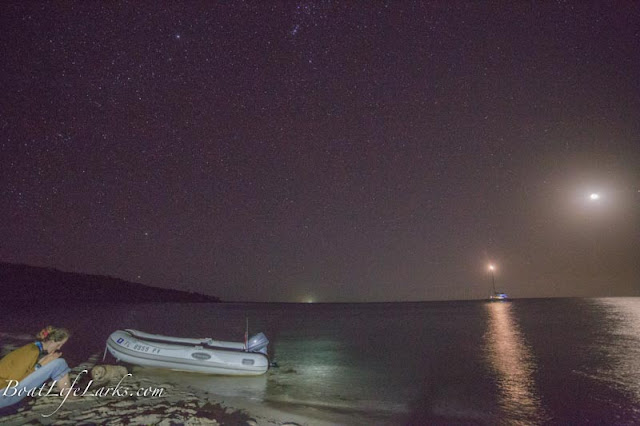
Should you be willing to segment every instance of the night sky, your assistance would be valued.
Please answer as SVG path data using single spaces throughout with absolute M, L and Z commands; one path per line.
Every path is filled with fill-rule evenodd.
M 0 116 L 0 261 L 58 268 L 67 271 L 108 275 L 149 285 L 195 291 L 237 301 L 395 301 L 482 298 L 492 289 L 487 263 L 495 262 L 497 286 L 514 297 L 640 295 L 640 3 L 631 1 L 447 2 L 224 1 L 4 2 L 0 16 L 1 77 Z

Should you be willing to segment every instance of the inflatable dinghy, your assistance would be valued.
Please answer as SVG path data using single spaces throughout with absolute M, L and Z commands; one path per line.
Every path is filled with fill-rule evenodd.
M 136 365 L 210 374 L 229 375 L 262 375 L 269 369 L 269 360 L 267 354 L 267 346 L 269 342 L 264 334 L 260 333 L 248 339 L 247 343 L 237 342 L 218 341 L 210 338 L 180 338 L 146 333 L 130 329 L 114 331 L 107 340 L 107 349 L 117 360 Z

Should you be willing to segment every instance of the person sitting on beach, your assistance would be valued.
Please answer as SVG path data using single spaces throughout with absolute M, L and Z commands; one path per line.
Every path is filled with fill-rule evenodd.
M 49 326 L 37 333 L 36 340 L 11 352 L 0 360 L 0 409 L 17 403 L 23 399 L 28 391 L 41 386 L 50 379 L 54 380 L 58 389 L 62 391 L 71 387 L 67 362 L 62 358 L 59 350 L 68 340 L 70 334 L 66 329 Z M 14 387 L 18 389 L 9 389 Z

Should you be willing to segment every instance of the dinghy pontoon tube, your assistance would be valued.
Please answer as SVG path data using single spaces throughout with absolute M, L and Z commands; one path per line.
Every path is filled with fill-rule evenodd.
M 166 368 L 174 370 L 226 375 L 258 375 L 263 374 L 269 369 L 269 360 L 267 354 L 267 346 L 269 342 L 265 335 L 261 333 L 251 337 L 247 343 L 219 341 L 208 338 L 197 339 L 191 338 L 180 338 L 146 333 L 130 329 L 114 331 L 107 340 L 107 349 L 117 360 L 137 365 L 151 367 Z

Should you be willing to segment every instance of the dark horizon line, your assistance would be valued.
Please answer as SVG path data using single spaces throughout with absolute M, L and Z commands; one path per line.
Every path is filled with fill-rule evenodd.
M 161 303 L 213 303 L 236 304 L 276 304 L 299 305 L 319 305 L 360 304 L 413 304 L 428 303 L 451 302 L 484 302 L 490 300 L 486 297 L 465 299 L 440 299 L 418 300 L 397 300 L 375 301 L 325 301 L 319 302 L 277 301 L 257 301 L 223 300 L 215 295 L 197 291 L 163 287 L 158 287 L 151 285 L 128 280 L 111 275 L 103 275 L 95 273 L 65 271 L 52 266 L 36 266 L 23 263 L 17 263 L 0 260 L 0 265 L 3 264 L 17 267 L 38 268 L 57 272 L 65 274 L 75 274 L 84 276 L 88 278 L 107 278 L 141 286 L 151 289 L 175 291 L 200 296 L 220 299 L 217 301 L 211 301 L 193 302 L 179 301 L 175 302 L 167 301 Z M 575 296 L 509 297 L 509 301 L 519 300 L 568 299 L 620 298 L 633 297 L 640 297 L 637 295 L 625 295 L 621 296 L 603 295 L 591 295 L 589 296 Z M 131 302 L 134 303 L 159 303 L 150 301 L 148 302 Z M 115 303 L 127 303 L 125 302 L 112 302 Z

